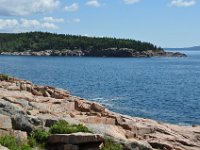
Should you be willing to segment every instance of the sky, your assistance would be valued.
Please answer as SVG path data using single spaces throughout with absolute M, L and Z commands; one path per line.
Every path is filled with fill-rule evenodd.
M 55 33 L 102 37 L 107 37 L 126 38 L 139 40 L 149 42 L 162 47 L 187 47 L 200 45 L 200 0 L 0 0 L 0 33 L 14 33 L 34 31 L 45 31 Z

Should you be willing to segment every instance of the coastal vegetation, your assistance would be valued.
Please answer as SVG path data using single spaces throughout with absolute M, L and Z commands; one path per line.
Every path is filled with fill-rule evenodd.
M 49 131 L 51 134 L 67 134 L 79 132 L 90 133 L 91 131 L 86 127 L 81 124 L 75 125 L 69 125 L 68 122 L 64 121 L 66 120 L 62 120 L 52 126 Z
M 26 144 L 24 141 L 20 141 L 15 138 L 16 137 L 9 135 L 5 135 L 7 136 L 0 137 L 0 144 L 8 148 L 10 149 L 8 150 L 31 150 L 31 149 L 30 145 Z
M 9 135 L 7 135 L 0 137 L 0 144 L 10 149 L 11 150 L 30 150 L 37 147 L 37 149 L 44 149 L 45 147 L 49 136 L 55 134 L 66 134 L 80 132 L 91 133 L 91 132 L 88 128 L 81 124 L 77 125 L 69 125 L 69 123 L 68 122 L 64 120 L 60 120 L 52 126 L 51 126 L 49 130 L 39 129 L 36 130 L 29 134 L 28 141 L 21 141 L 16 138 L 16 137 Z M 108 138 L 106 139 L 105 140 L 105 144 L 103 148 L 100 150 L 120 150 L 122 149 L 122 145 L 116 143 L 112 140 Z
M 124 48 L 133 49 L 137 51 L 156 50 L 161 50 L 163 49 L 152 44 L 147 42 L 143 42 L 130 39 L 122 39 L 103 37 L 102 38 L 94 37 L 80 36 L 65 34 L 56 34 L 44 32 L 29 32 L 27 33 L 0 33 L 0 51 L 25 51 L 29 50 L 34 51 L 39 51 L 51 49 L 52 50 L 61 50 L 65 49 L 74 50 L 82 50 L 84 51 L 99 50 L 111 48 L 118 48 L 116 49 Z
M 0 74 L 0 80 L 4 80 L 7 81 L 9 80 L 9 76 L 5 74 Z
M 68 122 L 64 120 L 61 120 L 59 121 L 50 127 L 50 129 L 46 131 L 47 130 L 42 129 L 38 129 L 31 133 L 29 137 L 29 145 L 33 147 L 37 146 L 38 147 L 45 147 L 47 140 L 50 135 L 57 134 L 68 134 L 80 132 L 87 133 L 91 133 L 91 131 L 85 126 L 81 124 L 75 125 L 69 125 L 69 123 Z
M 103 148 L 100 150 L 123 150 L 123 148 L 121 144 L 115 143 L 112 139 L 108 138 L 106 139 L 105 140 L 105 144 Z
M 162 56 L 167 57 L 185 57 L 186 55 L 181 53 L 165 52 L 162 48 L 147 42 L 144 42 L 131 39 L 121 39 L 105 37 L 95 37 L 81 36 L 65 34 L 59 34 L 44 32 L 29 32 L 27 33 L 0 33 L 0 54 L 3 55 L 31 56 L 78 56 L 101 57 L 158 57 Z

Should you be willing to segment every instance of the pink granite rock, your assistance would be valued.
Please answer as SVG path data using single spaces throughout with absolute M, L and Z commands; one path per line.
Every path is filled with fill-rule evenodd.
M 23 131 L 29 132 L 37 128 L 50 126 L 58 120 L 64 119 L 70 123 L 77 124 L 82 123 L 89 127 L 94 133 L 106 135 L 128 146 L 129 148 L 134 147 L 140 149 L 142 147 L 148 149 L 156 149 L 160 148 L 164 149 L 183 150 L 200 150 L 200 126 L 183 126 L 157 122 L 153 120 L 127 116 L 115 113 L 108 110 L 100 104 L 94 103 L 81 98 L 70 95 L 67 91 L 47 86 L 41 86 L 35 85 L 28 81 L 13 78 L 9 78 L 9 81 L 3 80 L 0 81 L 0 114 L 5 114 L 0 116 L 0 133 L 11 133 L 7 129 L 14 127 Z M 41 94 L 36 94 L 32 91 L 34 89 Z M 14 123 L 14 126 L 11 124 Z

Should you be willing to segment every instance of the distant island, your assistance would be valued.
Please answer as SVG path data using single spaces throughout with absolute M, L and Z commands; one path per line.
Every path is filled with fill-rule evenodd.
M 95 37 L 80 36 L 64 34 L 56 34 L 45 32 L 30 32 L 26 33 L 0 33 L 0 55 L 9 55 L 42 56 L 83 56 L 106 57 L 153 57 L 157 56 L 172 57 L 184 57 L 187 55 L 177 52 L 176 53 L 170 52 L 166 52 L 160 47 L 158 47 L 150 43 L 129 39 L 120 39 L 104 37 L 101 38 Z
M 194 46 L 192 47 L 177 48 L 163 48 L 166 50 L 176 50 L 180 51 L 191 50 L 200 50 L 200 46 Z

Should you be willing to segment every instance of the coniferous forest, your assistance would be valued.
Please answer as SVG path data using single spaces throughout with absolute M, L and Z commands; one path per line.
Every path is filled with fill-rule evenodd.
M 110 48 L 118 48 L 116 49 L 125 48 L 132 49 L 136 51 L 157 50 L 162 50 L 162 48 L 156 46 L 150 43 L 138 41 L 130 39 L 120 39 L 104 37 L 102 38 L 94 37 L 80 36 L 65 34 L 56 34 L 44 32 L 29 32 L 27 33 L 0 33 L 0 50 L 3 51 L 24 51 L 29 50 L 33 51 L 54 50 L 61 50 L 65 49 L 74 50 L 80 49 L 78 50 L 100 50 Z

